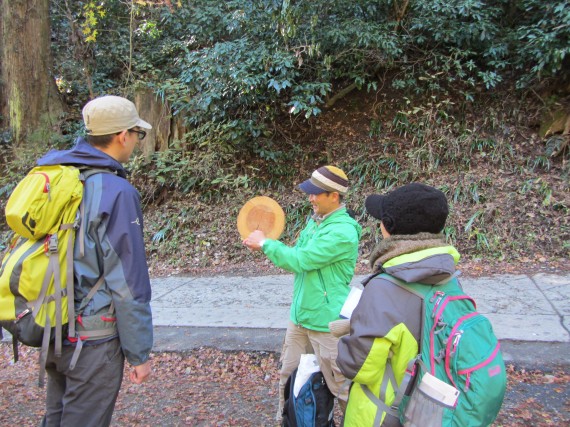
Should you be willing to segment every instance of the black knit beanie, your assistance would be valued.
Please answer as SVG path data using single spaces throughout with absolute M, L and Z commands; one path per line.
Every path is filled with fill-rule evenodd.
M 443 192 L 425 184 L 412 183 L 403 186 L 385 195 L 371 195 L 366 198 L 365 205 L 367 212 L 375 218 L 381 220 L 386 230 L 393 235 L 412 235 L 422 232 L 439 233 L 443 230 L 448 214 L 448 207 L 446 198 Z

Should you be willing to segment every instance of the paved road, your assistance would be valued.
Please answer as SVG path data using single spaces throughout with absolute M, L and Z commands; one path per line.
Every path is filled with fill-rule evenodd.
M 156 332 L 155 351 L 173 351 L 188 350 L 202 346 L 213 346 L 228 350 L 255 350 L 280 351 L 282 341 L 288 318 L 292 294 L 292 275 L 272 275 L 255 277 L 239 276 L 188 277 L 178 276 L 152 279 L 153 293 L 152 307 Z M 529 366 L 560 365 L 570 366 L 570 274 L 558 275 L 540 273 L 536 275 L 501 275 L 479 278 L 460 278 L 464 290 L 476 300 L 480 312 L 489 318 L 502 345 L 505 360 Z M 351 284 L 357 287 L 364 276 L 356 276 Z
M 280 351 L 289 315 L 289 307 L 291 302 L 293 276 L 288 274 L 263 276 L 221 276 L 203 277 L 175 276 L 152 279 L 153 295 L 152 306 L 155 329 L 155 351 L 185 351 L 204 346 L 212 346 L 225 350 Z M 460 279 L 465 291 L 476 300 L 479 311 L 490 319 L 501 344 L 505 361 L 530 367 L 563 366 L 570 367 L 570 274 L 541 274 L 531 275 L 500 275 L 489 277 Z M 355 276 L 351 285 L 358 286 L 365 276 Z M 10 340 L 9 334 L 5 333 L 4 341 Z

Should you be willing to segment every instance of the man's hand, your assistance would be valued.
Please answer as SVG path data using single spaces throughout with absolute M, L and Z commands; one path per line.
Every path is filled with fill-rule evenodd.
M 261 250 L 261 244 L 266 238 L 262 230 L 255 230 L 245 239 L 243 240 L 243 244 L 248 247 L 251 251 L 257 251 Z
M 140 384 L 149 379 L 151 372 L 151 368 L 150 359 L 148 361 L 140 365 L 134 366 L 130 374 L 130 379 L 132 383 L 136 384 Z

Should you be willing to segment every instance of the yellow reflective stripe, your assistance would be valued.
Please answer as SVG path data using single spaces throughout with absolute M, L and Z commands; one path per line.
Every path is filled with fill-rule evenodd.
M 355 382 L 366 384 L 377 393 L 385 371 L 385 362 L 390 356 L 397 380 L 401 381 L 409 360 L 417 355 L 418 349 L 418 344 L 413 335 L 404 323 L 400 323 L 395 325 L 384 337 L 376 337 L 364 362 L 354 379 Z M 397 347 L 397 354 L 389 355 Z
M 379 385 L 384 374 L 385 365 L 378 362 L 381 361 L 385 361 L 389 356 L 390 348 L 393 342 L 383 337 L 376 337 L 364 362 L 354 379 L 355 382 L 366 384 L 370 387 L 371 386 L 377 384 L 379 390 Z M 376 393 L 377 392 L 376 387 L 374 387 Z M 402 324 L 395 327 L 402 326 Z
M 401 255 L 394 258 L 383 264 L 383 267 L 386 268 L 402 264 L 416 262 L 428 257 L 437 255 L 448 254 L 452 256 L 456 264 L 457 264 L 460 258 L 460 255 L 456 249 L 452 246 L 446 246 L 444 247 L 439 247 L 426 249 L 408 254 Z
M 344 425 L 373 425 L 378 408 L 366 395 L 359 384 L 365 384 L 378 397 L 382 381 L 385 374 L 386 361 L 390 357 L 396 381 L 400 384 L 404 375 L 408 362 L 418 354 L 418 344 L 413 335 L 403 323 L 399 323 L 392 328 L 385 337 L 376 337 L 364 363 L 354 379 L 355 384 L 351 389 Z M 385 403 L 389 406 L 394 401 L 395 393 L 390 384 L 386 391 L 387 396 Z M 382 420 L 386 415 L 382 413 Z

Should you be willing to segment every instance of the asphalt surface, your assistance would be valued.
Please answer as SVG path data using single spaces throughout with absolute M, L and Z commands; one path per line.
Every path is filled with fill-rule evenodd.
M 152 279 L 153 298 L 151 303 L 155 330 L 154 352 L 187 351 L 200 347 L 209 346 L 225 350 L 267 351 L 280 352 L 289 314 L 292 292 L 293 275 L 286 274 L 262 276 L 219 276 L 203 277 L 175 276 Z M 466 293 L 475 299 L 478 311 L 488 317 L 500 342 L 505 362 L 525 367 L 545 369 L 557 367 L 570 368 L 570 274 L 549 274 L 542 273 L 534 275 L 501 275 L 477 278 L 459 278 Z M 355 276 L 351 285 L 359 287 L 364 276 Z M 10 336 L 4 331 L 4 341 L 11 340 Z
M 192 277 L 176 276 L 152 279 L 153 295 L 152 306 L 155 329 L 155 351 L 183 351 L 210 345 L 225 350 L 280 351 L 288 319 L 292 293 L 293 275 Z M 490 277 L 472 278 L 461 277 L 460 281 L 466 293 L 473 297 L 477 303 L 478 311 L 489 318 L 499 339 L 506 362 L 527 367 L 547 368 L 557 366 L 570 367 L 570 274 L 540 274 L 533 275 L 498 275 Z M 355 276 L 351 285 L 358 286 L 365 276 Z

